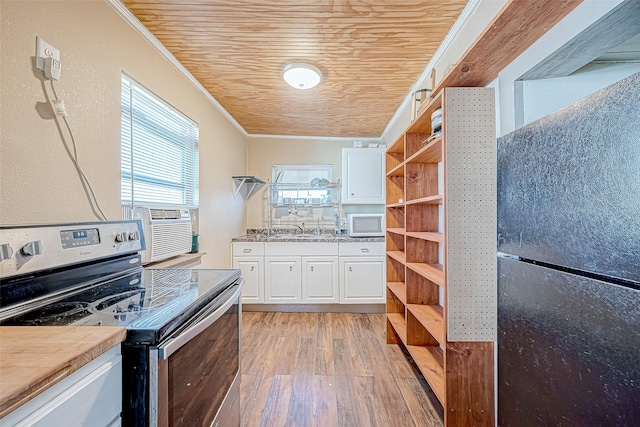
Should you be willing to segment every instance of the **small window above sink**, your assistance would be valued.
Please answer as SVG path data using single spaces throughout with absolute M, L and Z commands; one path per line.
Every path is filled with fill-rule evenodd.
M 266 210 L 268 228 L 271 234 L 279 235 L 290 234 L 289 240 L 327 239 L 324 234 L 329 236 L 341 225 L 340 182 L 332 180 L 333 167 L 329 164 L 299 164 L 295 165 L 272 165 L 272 180 L 269 186 Z M 279 240 L 288 239 L 285 237 L 274 237 Z M 300 234 L 292 231 L 300 228 Z

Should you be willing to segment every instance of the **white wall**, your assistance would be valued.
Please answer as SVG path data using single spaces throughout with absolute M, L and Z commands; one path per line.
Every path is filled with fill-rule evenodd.
M 608 63 L 604 64 L 589 64 L 569 76 L 565 77 L 523 81 L 524 124 L 529 123 L 570 104 L 584 97 L 640 71 L 640 63 Z
M 246 138 L 185 77 L 132 28 L 104 1 L 4 1 L 0 3 L 0 39 L 2 55 L 0 66 L 0 224 L 43 223 L 95 220 L 65 148 L 47 102 L 51 97 L 51 88 L 40 71 L 34 71 L 35 37 L 39 36 L 61 50 L 62 78 L 57 84 L 57 91 L 66 104 L 72 129 L 76 139 L 79 160 L 94 189 L 99 202 L 109 219 L 120 219 L 120 75 L 125 72 L 198 123 L 200 127 L 200 248 L 209 254 L 203 258 L 203 267 L 230 267 L 230 237 L 243 233 L 245 222 L 244 204 L 232 197 L 231 175 L 244 174 L 246 167 Z
M 508 133 L 524 124 L 524 107 L 522 91 L 516 91 L 518 79 L 528 71 L 588 27 L 620 4 L 624 0 L 584 0 L 580 5 L 499 73 L 498 78 L 488 86 L 496 88 L 496 96 L 498 136 Z M 451 66 L 454 65 L 507 2 L 502 0 L 479 0 L 474 9 L 456 35 L 447 46 L 443 46 L 443 50 L 437 53 L 426 68 L 436 67 L 437 82 L 441 80 Z M 397 113 L 397 117 L 384 132 L 383 141 L 390 145 L 404 131 L 411 121 L 411 105 L 406 100 Z M 550 112 L 555 110 L 553 104 L 540 107 Z M 594 91 L 614 82 L 603 83 L 600 87 L 593 86 Z M 428 87 L 430 83 L 424 83 L 420 87 Z M 594 79 L 601 77 L 593 75 Z M 529 93 L 530 100 L 533 93 Z M 611 76 L 617 72 L 613 71 Z
M 500 72 L 498 78 L 499 95 L 501 108 L 498 112 L 500 123 L 500 131 L 498 136 L 506 134 L 524 125 L 524 106 L 521 90 L 519 93 L 517 81 L 523 75 L 576 36 L 620 4 L 624 0 L 584 0 L 560 22 L 552 28 Z

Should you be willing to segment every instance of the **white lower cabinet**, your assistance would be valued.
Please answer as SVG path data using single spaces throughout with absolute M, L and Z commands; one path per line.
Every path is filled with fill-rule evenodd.
M 384 272 L 385 262 L 385 257 L 344 257 L 340 259 L 341 285 L 340 302 L 352 304 L 357 303 L 384 303 L 386 299 L 385 294 Z
M 242 299 L 243 303 L 294 304 L 382 304 L 386 303 L 385 292 L 385 242 L 265 242 L 233 242 L 233 267 L 241 270 L 241 274 L 245 281 Z
M 242 303 L 264 303 L 264 252 L 264 243 L 260 242 L 233 242 L 232 246 L 233 262 L 233 268 L 241 269 L 241 276 L 245 281 L 241 297 Z
M 267 256 L 265 259 L 265 288 L 266 292 L 265 303 L 300 303 L 302 294 L 301 287 L 301 257 L 271 257 Z
M 302 302 L 307 303 L 339 303 L 339 285 L 338 262 L 338 257 L 302 257 Z
M 122 407 L 122 359 L 119 344 L 16 409 L 0 420 L 0 426 L 30 427 L 35 426 L 40 427 L 63 426 L 110 427 L 120 425 L 120 415 Z
M 334 242 L 267 242 L 265 246 L 265 303 L 334 303 L 339 301 L 338 294 L 338 277 L 337 268 L 338 243 Z
M 290 256 L 282 257 L 277 256 L 269 257 L 265 258 L 265 275 L 266 303 L 339 303 L 338 270 L 338 257 L 325 256 L 301 257 Z
M 242 291 L 242 303 L 264 303 L 264 261 L 263 257 L 233 257 L 233 268 L 241 270 L 241 275 L 245 280 L 245 284 Z
M 344 242 L 339 245 L 340 265 L 340 302 L 350 304 L 377 304 L 386 302 L 385 279 L 385 269 L 386 263 L 384 242 Z

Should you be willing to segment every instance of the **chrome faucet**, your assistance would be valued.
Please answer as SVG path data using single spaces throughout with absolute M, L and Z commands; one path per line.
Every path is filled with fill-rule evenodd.
M 317 221 L 317 226 L 315 230 L 315 234 L 318 235 L 322 234 L 322 230 L 320 224 L 320 218 L 318 218 Z
M 302 223 L 302 227 L 296 224 L 295 223 L 295 227 L 296 227 L 300 230 L 302 234 L 305 234 L 305 228 L 304 223 Z

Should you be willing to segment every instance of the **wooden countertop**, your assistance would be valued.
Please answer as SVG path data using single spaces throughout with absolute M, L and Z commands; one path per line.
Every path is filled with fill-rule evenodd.
M 126 336 L 126 329 L 122 327 L 92 326 L 27 326 L 23 327 L 3 326 L 0 330 L 0 418 L 5 415 L 124 340 Z

